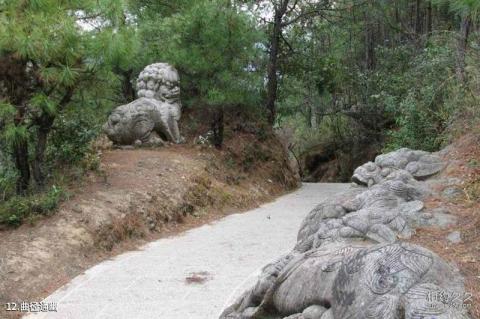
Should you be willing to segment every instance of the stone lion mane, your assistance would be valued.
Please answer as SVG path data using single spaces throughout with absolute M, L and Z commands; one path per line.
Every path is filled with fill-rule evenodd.
M 114 109 L 103 128 L 108 137 L 117 145 L 130 145 L 134 144 L 139 145 L 143 144 L 152 145 L 157 145 L 164 144 L 164 139 L 171 142 L 178 143 L 183 141 L 179 131 L 178 125 L 181 115 L 181 106 L 180 97 L 179 76 L 177 70 L 167 63 L 155 63 L 148 66 L 140 73 L 136 84 L 138 99 L 128 104 L 120 106 Z

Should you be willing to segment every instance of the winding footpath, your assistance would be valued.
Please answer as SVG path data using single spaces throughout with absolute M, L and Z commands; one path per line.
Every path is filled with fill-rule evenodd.
M 31 319 L 172 319 L 215 319 L 229 300 L 244 287 L 250 283 L 244 279 L 253 277 L 264 265 L 290 250 L 295 243 L 298 229 L 304 216 L 321 201 L 348 188 L 348 184 L 304 184 L 300 189 L 275 201 L 245 213 L 230 215 L 216 222 L 188 231 L 181 235 L 156 241 L 144 246 L 141 250 L 125 253 L 91 268 L 46 298 L 45 302 L 57 302 L 57 312 L 31 314 L 23 318 Z

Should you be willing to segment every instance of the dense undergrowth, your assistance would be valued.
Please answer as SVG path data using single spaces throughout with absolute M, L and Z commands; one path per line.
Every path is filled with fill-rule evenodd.
M 457 51 L 455 34 L 448 32 L 431 36 L 421 48 L 410 45 L 404 45 L 393 48 L 385 47 L 377 47 L 377 63 L 375 71 L 363 72 L 359 70 L 350 77 L 356 84 L 346 90 L 352 82 L 340 82 L 336 99 L 342 99 L 342 94 L 351 94 L 351 90 L 363 91 L 355 94 L 364 96 L 365 102 L 357 101 L 353 107 L 348 105 L 335 110 L 332 94 L 325 93 L 319 110 L 313 127 L 310 113 L 305 116 L 298 114 L 289 115 L 282 119 L 283 125 L 293 128 L 293 138 L 296 152 L 302 160 L 306 176 L 318 174 L 323 178 L 328 178 L 327 169 L 317 170 L 324 162 L 337 167 L 333 170 L 337 176 L 336 181 L 348 181 L 354 168 L 363 162 L 373 159 L 378 153 L 390 151 L 404 147 L 429 151 L 436 151 L 444 147 L 457 137 L 468 132 L 478 130 L 480 119 L 480 71 L 480 51 L 472 48 L 467 55 L 466 77 L 464 82 L 459 81 L 456 72 Z M 358 110 L 364 108 L 374 110 L 369 116 L 366 110 L 363 119 L 359 120 L 353 113 L 352 108 Z M 314 157 L 323 157 L 320 162 L 315 162 Z M 287 99 L 284 103 L 290 103 Z
M 66 198 L 66 194 L 63 189 L 55 186 L 52 186 L 50 190 L 41 193 L 28 196 L 14 196 L 3 202 L 0 206 L 0 225 L 19 226 L 26 218 L 31 220 L 42 215 L 47 215 L 56 209 L 58 204 L 64 199 Z
M 1 193 L 0 204 L 0 226 L 20 226 L 25 220 L 32 221 L 40 217 L 54 213 L 60 203 L 69 197 L 69 189 L 72 185 L 80 183 L 85 173 L 99 168 L 100 160 L 99 153 L 95 146 L 95 139 L 99 136 L 101 125 L 105 116 L 98 117 L 97 110 L 85 108 L 80 112 L 73 110 L 60 115 L 55 124 L 53 133 L 50 137 L 46 154 L 45 170 L 49 173 L 45 184 L 40 187 L 33 185 L 26 195 L 16 195 L 16 182 L 18 177 L 11 162 L 7 161 L 0 168 L 0 189 Z

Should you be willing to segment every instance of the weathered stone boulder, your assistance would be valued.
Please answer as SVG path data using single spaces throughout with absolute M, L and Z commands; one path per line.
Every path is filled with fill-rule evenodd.
M 146 67 L 140 74 L 136 85 L 137 89 L 138 99 L 128 104 L 117 107 L 111 114 L 103 128 L 110 140 L 118 145 L 140 145 L 144 144 L 151 145 L 159 145 L 164 144 L 164 140 L 176 143 L 181 143 L 183 139 L 180 135 L 178 125 L 181 115 L 181 109 L 179 79 L 178 73 L 171 65 L 164 63 L 156 63 Z
M 429 251 L 414 245 L 399 243 L 373 245 L 369 242 L 358 242 L 348 245 L 333 243 L 305 253 L 295 254 L 285 257 L 284 266 L 273 271 L 270 266 L 266 268 L 256 287 L 242 296 L 234 305 L 224 311 L 222 318 L 262 318 L 267 315 L 271 318 L 339 318 L 343 319 L 384 318 L 431 318 L 464 318 L 460 305 L 453 304 L 454 300 L 437 300 L 431 297 L 437 292 L 447 291 L 453 296 L 463 295 L 463 283 L 461 277 L 454 268 Z M 248 309 L 248 317 L 240 310 L 245 307 Z
M 306 216 L 299 230 L 296 245 L 292 251 L 264 268 L 255 286 L 245 292 L 223 312 L 220 318 L 241 319 L 267 318 L 282 319 L 336 319 L 389 318 L 393 319 L 408 318 L 467 318 L 465 310 L 457 300 L 438 300 L 430 297 L 442 291 L 451 297 L 464 295 L 463 279 L 457 270 L 433 253 L 421 247 L 401 242 L 402 238 L 408 238 L 414 233 L 416 225 L 427 225 L 436 218 L 434 213 L 424 211 L 423 198 L 430 192 L 424 182 L 418 180 L 439 171 L 443 165 L 437 157 L 425 152 L 404 149 L 377 157 L 375 163 L 370 162 L 356 170 L 358 185 L 347 192 L 320 204 Z M 411 163 L 418 163 L 418 168 L 407 169 Z
M 370 186 L 378 183 L 384 179 L 393 172 L 399 170 L 408 172 L 413 177 L 418 180 L 427 178 L 441 171 L 445 166 L 440 157 L 424 151 L 411 150 L 407 148 L 403 148 L 396 151 L 380 155 L 376 157 L 375 162 L 369 162 L 357 168 L 354 172 L 352 179 L 356 183 Z

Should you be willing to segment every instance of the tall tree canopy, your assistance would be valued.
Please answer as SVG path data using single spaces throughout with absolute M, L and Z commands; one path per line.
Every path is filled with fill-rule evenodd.
M 124 4 L 120 1 L 61 1 L 57 0 L 15 1 L 3 1 L 0 5 L 0 90 L 2 114 L 2 135 L 9 144 L 19 176 L 17 187 L 17 192 L 25 192 L 29 187 L 31 171 L 38 185 L 43 185 L 45 177 L 43 171 L 44 155 L 48 137 L 56 118 L 70 103 L 79 90 L 89 86 L 101 70 L 111 64 L 119 68 L 132 62 L 126 62 L 123 56 L 133 47 L 119 24 L 124 14 L 123 8 Z M 95 26 L 89 31 L 85 24 L 93 18 Z M 33 159 L 29 159 L 31 145 L 34 149 Z
M 182 85 L 184 92 L 183 96 L 187 103 L 213 108 L 215 113 L 212 126 L 216 146 L 220 147 L 223 139 L 223 116 L 224 108 L 259 103 L 254 99 L 259 96 L 258 92 L 261 87 L 261 74 L 257 68 L 256 61 L 256 45 L 260 39 L 260 34 L 256 31 L 252 19 L 237 6 L 229 1 L 222 0 L 197 2 L 186 10 L 163 19 L 160 23 L 154 25 L 157 38 L 158 51 L 156 56 L 175 65 L 181 73 Z
M 127 0 L 116 1 L 110 0 L 9 0 L 0 2 L 0 135 L 0 174 L 17 177 L 17 193 L 25 193 L 34 186 L 42 188 L 58 164 L 51 157 L 57 151 L 57 159 L 80 158 L 99 131 L 99 124 L 114 106 L 128 102 L 135 98 L 134 84 L 136 75 L 149 63 L 166 62 L 173 64 L 181 73 L 182 98 L 185 108 L 197 108 L 211 114 L 210 128 L 214 133 L 214 145 L 222 147 L 224 113 L 241 107 L 262 114 L 273 127 L 293 127 L 296 152 L 303 153 L 320 145 L 334 152 L 328 158 L 345 158 L 345 177 L 349 174 L 349 168 L 383 148 L 411 147 L 432 150 L 442 146 L 445 131 L 458 116 L 460 105 L 474 105 L 478 96 L 477 88 L 479 2 L 472 0 L 402 0 L 396 1 L 320 0 L 181 0 L 177 1 Z

